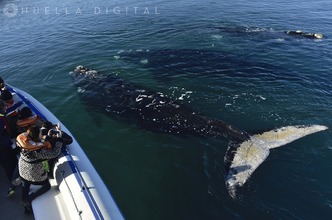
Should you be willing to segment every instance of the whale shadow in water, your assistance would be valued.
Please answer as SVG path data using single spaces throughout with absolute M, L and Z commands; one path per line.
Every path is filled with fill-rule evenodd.
M 114 118 L 135 124 L 149 130 L 178 135 L 193 135 L 208 138 L 216 138 L 229 140 L 229 145 L 224 159 L 225 163 L 226 176 L 225 179 L 227 188 L 230 195 L 235 199 L 237 189 L 245 183 L 254 171 L 265 160 L 269 154 L 270 149 L 282 146 L 307 135 L 328 129 L 327 127 L 319 125 L 299 126 L 290 126 L 277 129 L 252 135 L 235 127 L 221 120 L 202 115 L 183 105 L 173 100 L 162 93 L 154 91 L 112 75 L 101 74 L 94 70 L 89 70 L 82 66 L 78 66 L 71 74 L 78 90 L 81 101 L 92 110 L 104 113 Z
M 171 80 L 174 77 L 180 76 L 185 78 L 194 77 L 201 77 L 205 78 L 214 77 L 223 77 L 242 78 L 253 79 L 258 78 L 265 81 L 286 80 L 299 80 L 301 76 L 294 74 L 295 73 L 280 66 L 259 62 L 247 57 L 219 51 L 184 49 L 159 49 L 157 50 L 125 51 L 121 51 L 116 57 L 121 60 L 137 65 L 153 73 L 153 77 L 160 83 L 164 83 Z

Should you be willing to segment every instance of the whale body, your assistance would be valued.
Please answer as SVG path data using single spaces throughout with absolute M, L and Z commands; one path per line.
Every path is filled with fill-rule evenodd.
M 153 91 L 139 85 L 130 82 L 113 75 L 105 74 L 101 74 L 94 70 L 90 70 L 82 66 L 78 66 L 71 74 L 80 96 L 82 102 L 94 110 L 102 112 L 112 117 L 132 123 L 149 130 L 163 132 L 178 135 L 192 135 L 210 138 L 214 138 L 225 139 L 229 141 L 228 148 L 224 158 L 226 173 L 225 180 L 228 191 L 231 197 L 235 198 L 237 189 L 243 186 L 250 176 L 267 157 L 271 149 L 282 146 L 307 135 L 321 131 L 326 130 L 326 126 L 317 125 L 299 126 L 289 126 L 253 135 L 241 130 L 236 127 L 221 120 L 202 115 L 168 97 L 162 93 Z
M 228 33 L 233 34 L 239 36 L 255 36 L 261 38 L 270 38 L 281 37 L 286 34 L 290 36 L 297 37 L 301 37 L 311 39 L 322 39 L 326 37 L 321 33 L 310 32 L 306 32 L 299 30 L 291 30 L 285 31 L 275 30 L 272 28 L 253 27 L 247 26 L 235 25 L 223 24 L 219 26 L 216 28 L 222 32 L 220 33 Z
M 93 109 L 104 113 L 115 118 L 132 123 L 149 130 L 181 135 L 193 135 L 211 138 L 223 138 L 241 140 L 243 141 L 249 137 L 247 133 L 225 122 L 204 116 L 197 113 L 188 107 L 179 103 L 160 92 L 153 91 L 141 86 L 122 79 L 116 76 L 98 73 L 94 70 L 87 70 L 82 72 L 82 67 L 78 67 L 71 73 L 73 77 L 75 86 L 78 87 L 79 94 L 82 102 Z
M 298 36 L 306 38 L 315 39 L 322 39 L 324 38 L 323 34 L 319 33 L 315 33 L 309 32 L 307 33 L 300 30 L 294 30 L 296 31 L 290 30 L 285 32 L 289 35 L 296 36 Z

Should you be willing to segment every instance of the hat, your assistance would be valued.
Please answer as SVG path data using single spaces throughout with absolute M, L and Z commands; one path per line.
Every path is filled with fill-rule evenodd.
M 0 76 L 0 83 L 4 83 L 4 81 Z

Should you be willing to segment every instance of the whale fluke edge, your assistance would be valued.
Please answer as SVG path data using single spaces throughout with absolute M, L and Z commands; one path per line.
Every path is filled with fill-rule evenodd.
M 252 174 L 258 167 L 268 156 L 271 149 L 283 146 L 296 140 L 311 134 L 329 129 L 328 127 L 320 125 L 311 125 L 307 126 L 301 125 L 299 126 L 289 126 L 253 135 L 247 140 L 241 143 L 235 143 L 230 141 L 224 160 L 226 165 L 227 173 L 225 178 L 226 186 L 231 197 L 235 199 L 237 188 L 243 186 Z

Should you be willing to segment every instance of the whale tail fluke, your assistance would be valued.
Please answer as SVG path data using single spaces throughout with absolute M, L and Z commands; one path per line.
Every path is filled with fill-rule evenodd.
M 250 136 L 250 138 L 243 142 L 239 143 L 232 141 L 230 142 L 225 156 L 226 176 L 225 180 L 228 191 L 231 197 L 235 198 L 237 188 L 243 186 L 250 176 L 267 157 L 271 149 L 285 145 L 305 136 L 328 129 L 328 127 L 320 125 L 312 125 L 306 126 L 300 125 L 302 126 L 288 126 L 257 134 Z

